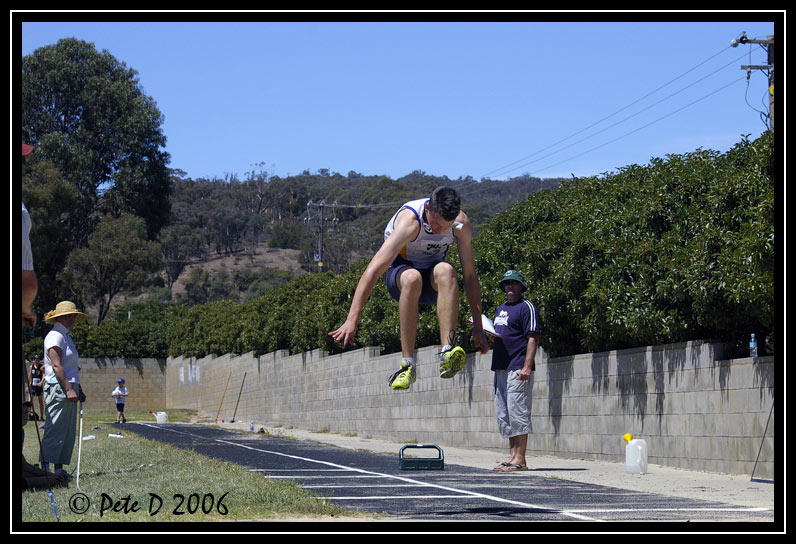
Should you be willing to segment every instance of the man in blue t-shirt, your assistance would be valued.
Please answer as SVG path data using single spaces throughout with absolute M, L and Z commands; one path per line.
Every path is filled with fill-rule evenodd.
M 527 470 L 525 455 L 527 446 L 527 439 L 531 429 L 530 422 L 532 384 L 531 380 L 540 332 L 540 324 L 536 306 L 523 296 L 523 292 L 528 288 L 522 274 L 515 270 L 507 270 L 499 284 L 506 295 L 506 301 L 497 310 L 493 325 L 497 334 L 494 342 L 491 368 L 494 373 L 496 415 L 501 436 L 509 440 L 510 450 L 510 459 L 498 465 L 495 470 L 508 471 Z

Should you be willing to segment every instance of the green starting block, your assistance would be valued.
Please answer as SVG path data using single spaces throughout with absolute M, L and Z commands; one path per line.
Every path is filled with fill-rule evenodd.
M 444 470 L 444 455 L 442 449 L 435 445 L 404 445 L 399 452 L 399 461 L 401 470 Z M 437 458 L 422 457 L 418 458 L 408 458 L 404 456 L 405 449 L 433 449 L 437 450 L 438 454 Z

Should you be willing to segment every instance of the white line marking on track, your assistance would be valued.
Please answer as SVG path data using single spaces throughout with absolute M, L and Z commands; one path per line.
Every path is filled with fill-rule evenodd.
M 599 513 L 653 511 L 735 511 L 739 512 L 750 511 L 764 511 L 768 509 L 719 508 L 715 509 L 707 508 L 670 509 L 646 510 L 642 509 L 566 510 L 527 503 L 460 489 L 423 482 L 404 477 L 378 473 L 340 465 L 325 461 L 287 454 L 280 452 L 258 448 L 220 439 L 209 439 L 216 442 L 230 445 L 250 450 L 332 467 L 339 470 L 355 472 L 365 475 L 371 475 L 405 482 L 411 484 L 433 487 L 442 490 L 456 493 L 458 495 L 420 496 L 416 498 L 479 498 L 526 508 L 546 511 L 585 521 L 599 522 L 606 521 L 579 513 Z M 395 499 L 394 495 L 382 497 L 318 497 L 325 499 L 343 500 Z M 207 440 L 208 438 L 186 432 L 149 424 L 140 423 L 145 426 Z
M 318 497 L 319 499 L 328 500 L 394 500 L 396 496 L 357 496 L 343 497 L 332 496 L 328 497 Z M 402 495 L 400 499 L 468 499 L 473 497 L 462 495 L 405 495 L 407 496 Z M 560 512 L 556 510 L 555 512 Z
M 295 479 L 299 478 L 303 481 L 315 479 L 377 479 L 385 477 L 378 474 L 372 475 L 362 475 L 340 476 L 328 477 L 330 476 L 303 476 L 299 475 L 285 476 L 277 476 L 265 475 L 264 478 L 275 479 Z
M 429 487 L 429 484 L 385 484 L 381 485 L 302 485 L 303 488 L 337 488 L 341 489 L 358 488 L 366 488 L 370 489 L 375 488 L 390 488 Z
M 634 512 L 644 511 L 645 512 L 756 512 L 769 511 L 770 509 L 766 507 L 730 507 L 724 508 L 720 507 L 712 508 L 707 508 L 692 507 L 688 508 L 646 508 L 642 509 L 624 508 L 598 509 L 573 509 L 567 510 L 568 512 L 587 513 L 611 513 Z
M 313 472 L 348 472 L 348 469 L 249 469 L 250 472 Z

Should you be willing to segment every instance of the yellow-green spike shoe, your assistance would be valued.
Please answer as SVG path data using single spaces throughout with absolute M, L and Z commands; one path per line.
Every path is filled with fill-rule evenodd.
M 407 361 L 402 359 L 401 364 L 401 369 L 392 375 L 389 380 L 390 387 L 395 390 L 406 390 L 416 381 L 416 375 L 414 365 L 409 364 Z
M 457 346 L 440 353 L 440 378 L 451 378 L 457 374 L 466 364 L 466 354 L 463 348 Z

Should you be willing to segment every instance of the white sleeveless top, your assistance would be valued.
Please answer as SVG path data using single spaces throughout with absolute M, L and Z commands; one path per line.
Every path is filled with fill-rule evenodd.
M 396 218 L 401 211 L 408 209 L 414 213 L 420 227 L 418 236 L 402 248 L 398 256 L 392 264 L 393 267 L 403 263 L 418 269 L 426 269 L 445 259 L 448 249 L 455 241 L 453 230 L 459 224 L 455 223 L 453 227 L 438 235 L 432 234 L 430 226 L 424 223 L 423 218 L 424 207 L 429 198 L 423 198 L 406 203 L 394 214 L 384 231 L 384 238 L 387 239 L 393 231 Z

